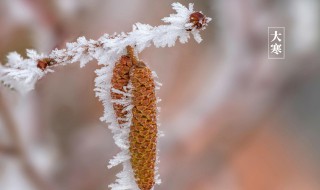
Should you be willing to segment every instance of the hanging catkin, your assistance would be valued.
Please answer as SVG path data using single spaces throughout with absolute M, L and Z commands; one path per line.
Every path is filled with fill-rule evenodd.
M 124 111 L 124 105 L 118 103 L 117 100 L 121 100 L 126 98 L 124 94 L 122 94 L 131 92 L 132 117 L 129 135 L 129 143 L 130 145 L 129 150 L 131 159 L 130 160 L 132 167 L 135 180 L 138 186 L 142 190 L 151 190 L 155 183 L 155 169 L 157 149 L 156 145 L 157 141 L 157 111 L 155 89 L 155 84 L 153 79 L 151 70 L 142 62 L 137 59 L 134 55 L 134 49 L 128 45 L 127 50 L 127 55 L 122 56 L 115 65 L 111 81 L 112 87 L 111 92 L 111 96 L 114 101 L 113 106 L 118 122 L 120 126 L 126 122 L 127 111 Z M 131 90 L 129 91 L 125 89 L 131 82 Z M 123 92 L 121 93 L 115 91 L 115 90 Z
M 130 56 L 128 55 L 123 55 L 115 65 L 115 67 L 113 71 L 113 75 L 111 81 L 112 87 L 111 92 L 111 96 L 113 100 L 120 100 L 124 98 L 124 95 L 113 91 L 115 90 L 113 89 L 125 92 L 124 88 L 128 85 L 130 78 L 130 70 L 132 66 L 132 60 Z M 124 123 L 126 122 L 124 118 L 126 117 L 127 112 L 122 110 L 125 108 L 122 104 L 117 103 L 113 103 L 113 107 L 116 115 L 116 117 L 120 126 Z
M 132 86 L 132 102 L 133 106 L 132 112 L 133 116 L 129 136 L 131 158 L 131 162 L 136 182 L 141 190 L 150 190 L 155 183 L 155 173 L 157 133 L 157 111 L 155 89 L 155 84 L 153 79 L 151 70 L 142 62 L 138 61 L 132 68 L 130 72 L 130 78 Z

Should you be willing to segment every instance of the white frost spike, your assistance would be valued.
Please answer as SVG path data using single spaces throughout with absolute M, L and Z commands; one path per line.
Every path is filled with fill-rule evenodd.
M 124 162 L 130 160 L 129 152 L 127 151 L 123 151 L 119 153 L 113 158 L 113 159 L 109 161 L 108 169 L 109 167 L 109 169 L 115 166 L 119 165 L 119 164 Z
M 195 40 L 199 43 L 202 41 L 202 38 L 200 34 L 199 30 L 197 30 L 193 29 L 192 32 L 193 35 Z
M 38 54 L 35 50 L 29 49 L 27 49 L 27 55 L 30 59 L 35 61 L 45 58 L 45 55 L 43 54 Z
M 176 2 L 172 4 L 172 8 L 178 13 L 174 14 L 170 14 L 170 17 L 166 17 L 162 19 L 164 22 L 173 24 L 178 25 L 183 25 L 183 26 L 188 22 L 190 14 L 194 13 L 193 12 L 193 5 L 191 2 L 189 5 L 189 9 L 181 4 Z
M 21 64 L 19 63 L 23 61 L 23 60 L 22 56 L 16 52 L 13 52 L 9 53 L 7 57 L 8 61 L 8 66 L 15 67 L 17 66 L 15 65 Z

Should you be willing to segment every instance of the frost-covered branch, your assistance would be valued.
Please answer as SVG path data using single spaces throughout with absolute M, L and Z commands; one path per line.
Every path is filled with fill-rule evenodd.
M 67 43 L 65 49 L 55 49 L 49 54 L 40 54 L 33 50 L 27 50 L 27 58 L 25 59 L 15 52 L 11 53 L 7 56 L 8 60 L 7 64 L 0 66 L 0 80 L 3 84 L 20 92 L 25 93 L 33 89 L 36 82 L 46 74 L 54 71 L 48 68 L 53 66 L 70 64 L 79 61 L 81 67 L 85 66 L 91 60 L 96 59 L 100 65 L 107 65 L 116 61 L 121 55 L 125 54 L 126 47 L 129 45 L 135 47 L 136 53 L 143 51 L 147 47 L 153 44 L 157 47 L 173 47 L 177 39 L 182 43 L 186 43 L 192 34 L 197 42 L 201 42 L 200 30 L 204 30 L 211 18 L 206 17 L 200 12 L 193 11 L 193 4 L 189 4 L 188 8 L 179 3 L 173 3 L 172 6 L 176 13 L 162 19 L 168 25 L 162 25 L 154 27 L 147 24 L 135 23 L 131 32 L 111 35 L 105 34 L 97 40 L 88 40 L 84 37 L 79 37 L 76 42 L 71 43 Z

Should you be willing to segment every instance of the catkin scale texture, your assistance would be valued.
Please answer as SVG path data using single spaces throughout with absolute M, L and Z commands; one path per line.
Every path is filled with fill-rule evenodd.
M 132 66 L 132 61 L 130 57 L 125 55 L 123 55 L 115 65 L 115 67 L 113 71 L 113 75 L 111 80 L 112 88 L 119 90 L 123 92 L 124 92 L 124 87 L 128 85 L 130 78 L 130 70 Z M 113 103 L 113 107 L 119 124 L 120 125 L 126 122 L 122 119 L 126 117 L 127 112 L 123 110 L 124 106 L 116 103 Z M 113 100 L 119 100 L 123 98 L 123 94 L 116 93 L 111 90 L 111 96 Z
M 129 139 L 130 145 L 131 163 L 135 179 L 137 184 L 141 190 L 151 190 L 155 182 L 155 169 L 157 149 L 156 147 L 157 143 L 157 113 L 155 89 L 155 84 L 153 79 L 151 70 L 142 62 L 139 62 L 133 66 L 130 72 L 130 78 L 132 86 L 132 102 L 133 106 L 132 113 L 133 115 L 132 120 L 132 124 L 130 128 Z

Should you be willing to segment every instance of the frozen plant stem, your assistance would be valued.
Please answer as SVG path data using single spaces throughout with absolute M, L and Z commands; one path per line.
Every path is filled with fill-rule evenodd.
M 34 88 L 36 82 L 46 74 L 53 71 L 52 67 L 70 64 L 79 61 L 81 68 L 93 59 L 97 60 L 102 67 L 96 71 L 95 88 L 96 95 L 104 106 L 104 113 L 100 120 L 107 122 L 114 135 L 115 143 L 122 151 L 110 161 L 109 168 L 119 164 L 123 164 L 123 170 L 117 175 L 118 179 L 110 187 L 114 190 L 151 190 L 155 184 L 160 184 L 157 172 L 157 155 L 156 142 L 159 135 L 157 131 L 157 115 L 155 89 L 159 89 L 160 83 L 156 82 L 157 75 L 135 56 L 152 44 L 158 47 L 172 47 L 178 39 L 182 43 L 186 43 L 189 39 L 191 33 L 197 42 L 202 42 L 200 31 L 205 29 L 211 18 L 207 17 L 201 12 L 193 11 L 193 4 L 189 4 L 188 8 L 178 3 L 173 3 L 172 6 L 176 13 L 162 19 L 167 25 L 154 26 L 138 23 L 134 24 L 132 32 L 111 35 L 105 34 L 97 40 L 88 40 L 84 37 L 80 37 L 76 42 L 66 44 L 66 49 L 55 49 L 48 55 L 40 54 L 33 50 L 27 50 L 27 59 L 22 58 L 18 53 L 14 52 L 8 55 L 8 63 L 4 66 L 0 66 L 0 81 L 5 85 L 21 93 L 26 93 Z M 146 140 L 151 143 L 146 146 L 140 146 Z

